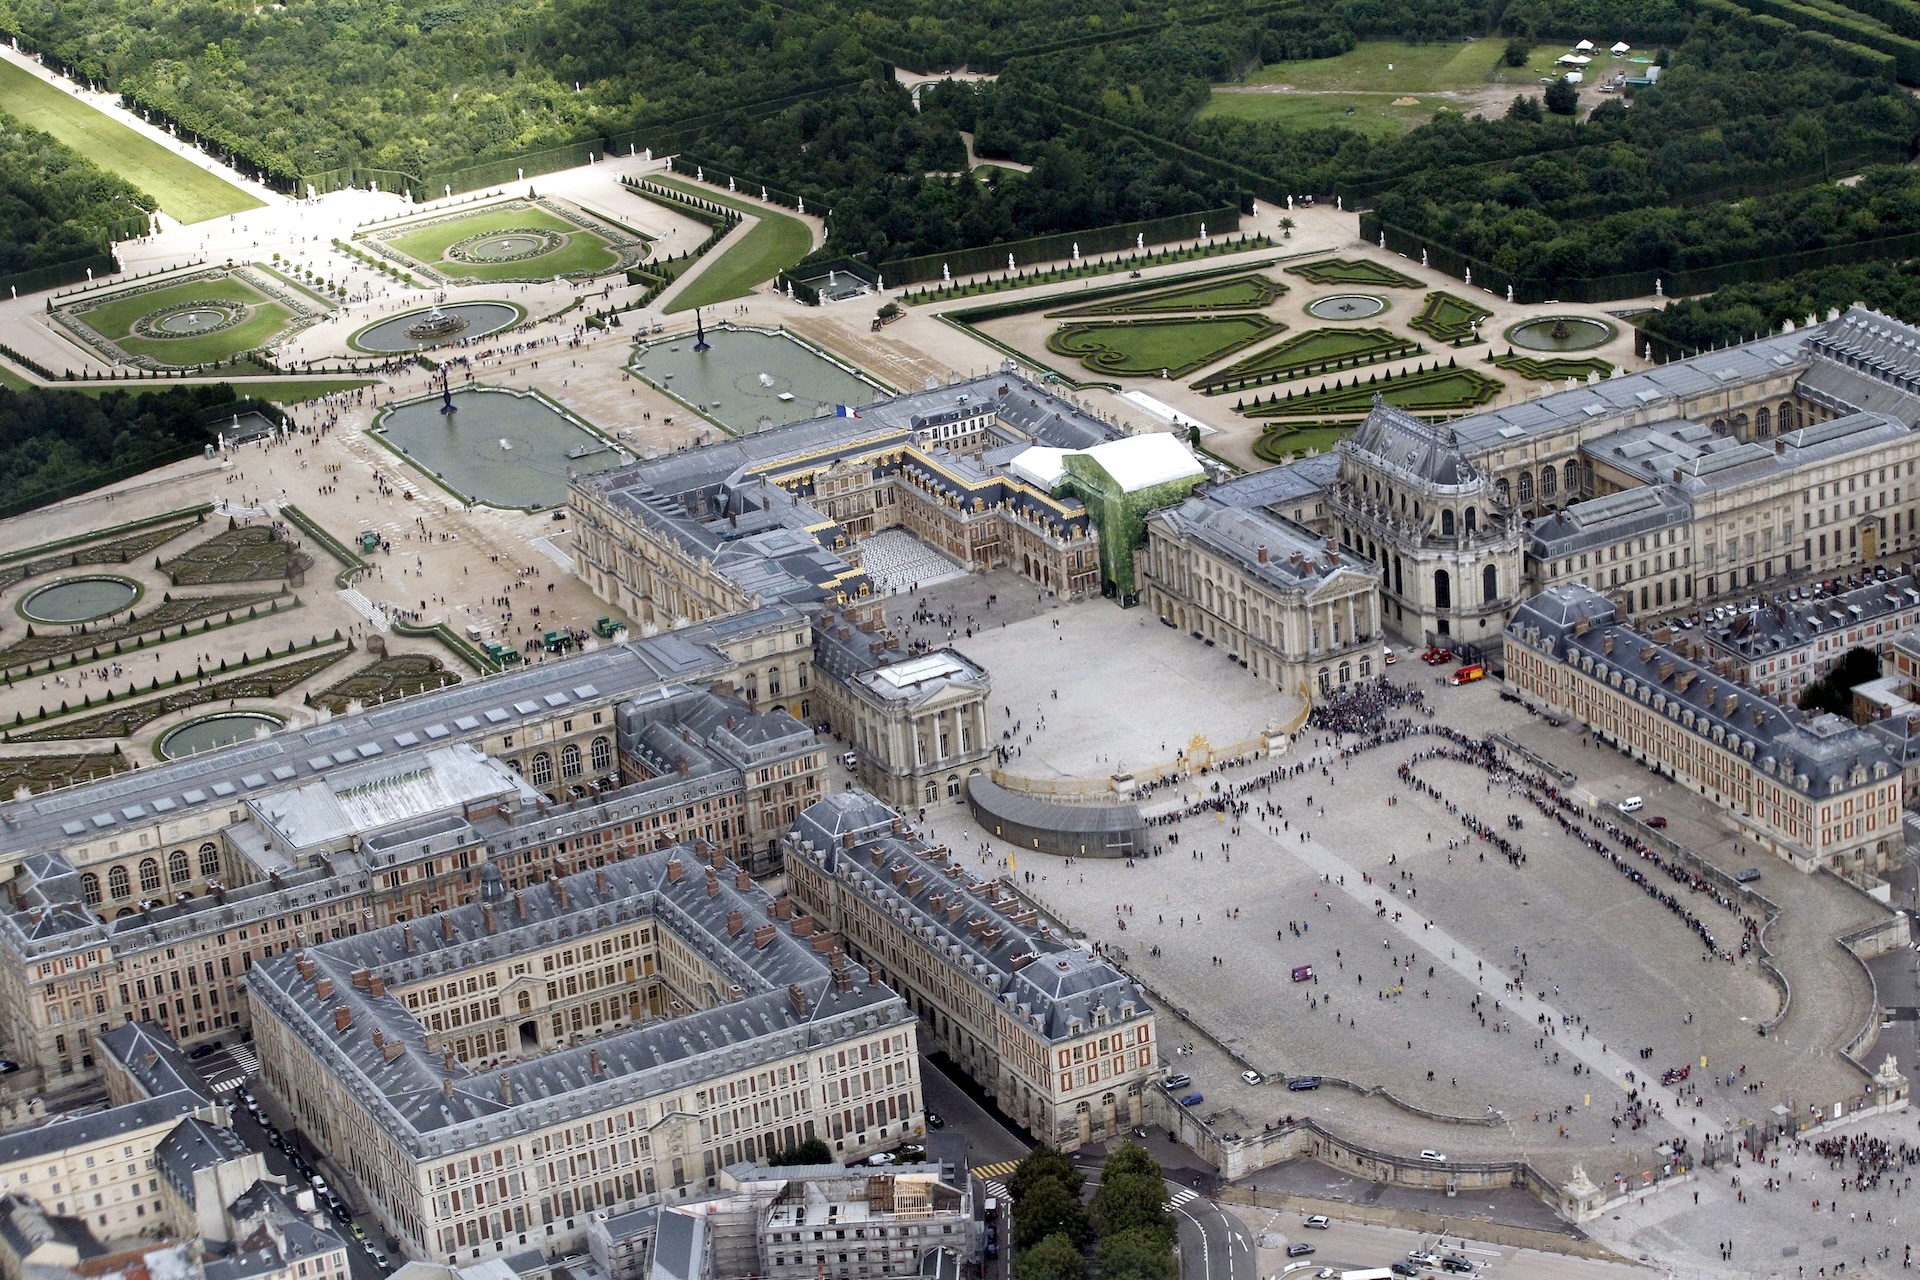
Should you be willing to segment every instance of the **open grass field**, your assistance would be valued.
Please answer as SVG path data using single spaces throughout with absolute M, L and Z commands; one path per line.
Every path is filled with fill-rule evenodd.
M 1095 373 L 1119 376 L 1158 377 L 1164 369 L 1169 377 L 1181 377 L 1281 330 L 1284 326 L 1258 315 L 1233 315 L 1190 319 L 1157 318 L 1110 324 L 1079 322 L 1063 325 L 1047 338 L 1046 348 L 1055 354 L 1073 357 Z
M 24 124 L 47 133 L 156 199 L 164 212 L 183 223 L 193 223 L 262 206 L 265 202 L 9 62 L 0 61 L 0 110 Z
M 1052 313 L 1059 316 L 1131 315 L 1256 309 L 1266 307 L 1286 293 L 1288 287 L 1256 273 L 1101 301 Z
M 4 366 L 0 366 L 0 387 L 16 390 L 24 390 L 33 384 Z
M 567 220 L 524 202 L 516 202 L 404 231 L 390 237 L 381 236 L 381 242 L 445 277 L 489 282 L 551 278 L 560 275 L 593 275 L 611 271 L 621 259 L 606 239 Z M 451 249 L 482 236 L 532 230 L 558 236 L 561 243 L 547 252 L 495 262 L 448 256 Z
M 806 223 L 759 205 L 733 200 L 704 186 L 656 176 L 651 180 L 759 219 L 759 223 L 713 261 L 665 308 L 671 313 L 749 295 L 752 289 L 798 263 L 812 249 L 811 230 Z
M 1422 350 L 1413 342 L 1390 330 L 1375 328 L 1315 329 L 1296 333 L 1193 384 L 1194 388 L 1214 395 L 1271 381 L 1281 381 L 1355 365 L 1413 356 Z
M 1560 44 L 1535 45 L 1524 68 L 1508 68 L 1501 61 L 1505 40 L 1487 37 L 1479 40 L 1416 45 L 1387 41 L 1362 42 L 1348 53 L 1332 58 L 1271 64 L 1238 84 L 1217 86 L 1202 113 L 1282 123 L 1297 128 L 1343 127 L 1375 137 L 1392 137 L 1428 120 L 1441 108 L 1490 114 L 1517 93 L 1539 94 L 1541 76 L 1554 74 L 1554 60 L 1567 50 Z M 1596 70 L 1611 61 L 1603 53 L 1594 65 Z M 1585 94 L 1589 107 L 1598 95 Z
M 266 344 L 293 320 L 293 311 L 234 276 L 219 279 L 190 281 L 178 285 L 107 299 L 76 314 L 90 327 L 131 354 L 149 356 L 165 364 L 180 367 L 208 364 Z M 246 318 L 238 324 L 207 333 L 176 338 L 143 337 L 135 332 L 135 323 L 152 312 L 202 303 L 240 303 L 248 309 Z

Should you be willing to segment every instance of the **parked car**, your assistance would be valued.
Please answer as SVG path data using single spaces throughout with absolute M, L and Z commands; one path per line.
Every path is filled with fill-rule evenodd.
M 196 1046 L 190 1051 L 189 1056 L 191 1060 L 199 1060 L 209 1056 L 218 1051 L 220 1047 L 218 1040 Z
M 1628 813 L 1637 812 L 1644 808 L 1644 799 L 1636 794 L 1627 798 L 1620 802 L 1618 807 L 1621 812 Z
M 1450 684 L 1454 686 L 1460 686 L 1486 679 L 1486 672 L 1484 664 L 1474 663 L 1460 666 L 1450 678 Z
M 1668 826 L 1668 821 L 1666 817 L 1662 815 L 1654 815 L 1646 819 L 1646 825 L 1654 829 L 1664 829 Z
M 1310 1229 L 1329 1229 L 1331 1220 L 1325 1215 L 1313 1215 L 1304 1220 L 1303 1227 Z
M 1394 665 L 1397 661 L 1397 655 L 1394 649 L 1390 647 L 1383 647 L 1383 661 L 1384 665 Z
M 1187 1094 L 1180 1099 L 1180 1104 L 1184 1107 L 1191 1107 L 1199 1105 L 1204 1101 L 1204 1097 L 1202 1093 L 1195 1091 Z
M 896 1158 L 892 1153 L 880 1152 L 868 1157 L 867 1164 L 875 1166 L 891 1165 L 896 1162 Z
M 1423 1149 L 1420 1153 L 1420 1160 L 1432 1163 L 1444 1163 L 1448 1160 L 1444 1154 L 1432 1149 Z
M 1242 1072 L 1242 1079 L 1247 1083 L 1253 1085 L 1258 1085 L 1264 1082 L 1264 1077 L 1258 1072 L 1250 1069 Z
M 1431 647 L 1422 654 L 1422 660 L 1429 665 L 1438 665 L 1453 659 L 1452 650 L 1435 647 Z
M 1390 1269 L 1396 1276 L 1411 1277 L 1419 1276 L 1419 1268 L 1406 1261 L 1396 1261 L 1390 1265 Z
M 1316 1251 L 1314 1245 L 1302 1242 L 1295 1242 L 1288 1245 L 1286 1249 L 1286 1255 L 1291 1258 L 1309 1256 Z
M 1450 1254 L 1441 1259 L 1441 1269 L 1450 1273 L 1469 1274 L 1473 1272 L 1475 1268 L 1471 1260 L 1456 1254 Z
M 927 1125 L 930 1129 L 943 1129 L 946 1123 L 943 1117 L 936 1113 L 932 1112 L 928 1112 L 925 1117 Z
M 1165 1088 L 1169 1090 L 1176 1090 L 1184 1087 L 1191 1083 L 1191 1078 L 1189 1074 L 1182 1072 L 1169 1074 L 1162 1082 Z
M 1292 1091 L 1311 1091 L 1319 1088 L 1321 1084 L 1320 1078 L 1316 1076 L 1302 1076 L 1288 1080 L 1288 1088 Z
M 1761 873 L 1758 868 L 1750 867 L 1741 870 L 1735 877 L 1737 882 L 1745 884 L 1755 882 L 1761 878 Z
M 1435 1254 L 1422 1250 L 1412 1250 L 1407 1255 L 1407 1261 L 1417 1267 L 1436 1267 L 1440 1265 L 1440 1260 Z

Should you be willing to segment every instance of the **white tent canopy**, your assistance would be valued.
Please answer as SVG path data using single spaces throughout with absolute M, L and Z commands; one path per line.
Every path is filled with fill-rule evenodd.
M 1631 50 L 1632 46 L 1628 43 L 1624 41 L 1620 41 L 1612 45 L 1610 52 L 1617 56 L 1623 55 L 1627 53 Z

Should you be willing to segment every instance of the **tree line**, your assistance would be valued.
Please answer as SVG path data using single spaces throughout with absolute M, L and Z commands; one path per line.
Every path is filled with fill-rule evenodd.
M 49 136 L 0 114 L 0 277 L 83 258 L 106 249 L 116 229 L 124 236 L 126 226 L 156 207 L 152 199 Z

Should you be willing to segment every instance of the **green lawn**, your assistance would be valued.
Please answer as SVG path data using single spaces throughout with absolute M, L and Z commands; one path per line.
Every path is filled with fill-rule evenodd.
M 1436 291 L 1428 294 L 1420 313 L 1409 322 L 1409 327 L 1425 332 L 1443 342 L 1470 341 L 1474 336 L 1474 324 L 1491 317 L 1491 311 L 1471 301 L 1443 291 Z
M 3 365 L 0 365 L 0 387 L 4 387 L 14 390 L 24 390 L 33 385 L 26 380 Z
M 1097 373 L 1121 376 L 1159 376 L 1164 369 L 1171 378 L 1183 376 L 1279 331 L 1285 326 L 1258 315 L 1232 315 L 1192 319 L 1156 318 L 1109 324 L 1074 322 L 1062 326 L 1047 338 L 1047 349 L 1056 354 L 1078 358 L 1084 366 Z
M 174 286 L 106 300 L 83 311 L 73 311 L 87 325 L 131 354 L 148 356 L 175 367 L 208 364 L 267 343 L 287 325 L 294 315 L 287 307 L 271 299 L 236 277 L 229 276 L 215 280 L 188 281 Z M 202 302 L 241 302 L 252 309 L 246 320 L 236 326 L 200 335 L 167 340 L 134 336 L 132 326 L 142 317 L 159 309 Z
M 1266 307 L 1287 292 L 1286 286 L 1257 273 L 1100 301 L 1051 313 L 1057 316 L 1157 314 L 1204 311 L 1245 310 Z
M 259 207 L 265 202 L 11 63 L 0 62 L 0 109 L 22 123 L 48 133 L 108 171 L 119 176 L 156 199 L 164 212 L 186 224 Z
M 1237 85 L 1216 87 L 1201 115 L 1221 115 L 1279 123 L 1301 128 L 1343 127 L 1376 137 L 1394 136 L 1428 120 L 1441 108 L 1467 109 L 1468 104 L 1436 95 L 1475 93 L 1492 86 L 1514 85 L 1514 92 L 1540 92 L 1539 77 L 1553 73 L 1553 60 L 1567 50 L 1559 45 L 1536 45 L 1525 68 L 1506 68 L 1501 61 L 1505 40 L 1485 38 L 1473 41 L 1416 45 L 1387 41 L 1364 42 L 1339 57 L 1271 64 Z M 1394 105 L 1409 96 L 1420 100 L 1414 104 Z M 1603 53 L 1595 67 L 1611 60 Z
M 1251 446 L 1256 457 L 1279 465 L 1287 454 L 1304 455 L 1310 448 L 1322 453 L 1330 451 L 1339 441 L 1352 434 L 1353 426 L 1318 426 L 1310 424 L 1295 426 L 1281 425 L 1268 428 Z
M 594 275 L 612 270 L 621 259 L 603 237 L 526 202 L 516 202 L 381 238 L 383 243 L 451 279 L 490 281 L 545 279 L 558 275 Z M 563 236 L 562 245 L 542 255 L 496 263 L 464 261 L 445 257 L 450 246 L 472 237 L 514 230 L 545 230 Z
M 772 211 L 766 207 L 733 200 L 706 187 L 657 176 L 652 179 L 660 184 L 760 219 L 759 224 L 702 270 L 665 310 L 675 312 L 746 296 L 756 287 L 798 263 L 812 248 L 810 227 L 799 219 Z
M 1329 372 L 1331 366 L 1366 363 L 1413 356 L 1421 350 L 1415 343 L 1389 330 L 1376 328 L 1306 330 L 1241 360 L 1193 384 L 1194 388 L 1218 395 L 1245 385 Z
M 1299 275 L 1311 283 L 1322 285 L 1357 285 L 1361 286 L 1418 288 L 1422 282 L 1392 267 L 1366 258 L 1347 259 L 1331 258 L 1284 268 L 1289 273 Z
M 1596 357 L 1541 357 L 1515 353 L 1510 349 L 1507 355 L 1491 358 L 1490 362 L 1497 367 L 1513 372 L 1526 379 L 1540 381 L 1558 381 L 1571 377 L 1584 381 L 1590 373 L 1606 379 L 1613 371 L 1614 367 L 1609 361 Z
M 1313 417 L 1367 413 L 1376 393 L 1391 405 L 1413 413 L 1454 412 L 1472 408 L 1492 400 L 1504 384 L 1473 369 L 1448 366 L 1399 375 L 1355 380 L 1342 386 L 1340 380 L 1297 395 L 1289 392 L 1262 402 L 1258 399 L 1242 412 L 1248 417 Z

